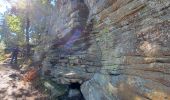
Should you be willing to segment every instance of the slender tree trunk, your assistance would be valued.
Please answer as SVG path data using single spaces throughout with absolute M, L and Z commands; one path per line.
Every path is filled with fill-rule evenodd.
M 29 34 L 30 22 L 29 17 L 27 12 L 27 14 L 26 18 L 27 16 L 26 21 L 26 58 L 28 58 L 30 54 L 30 45 L 29 41 L 30 35 Z
M 30 6 L 30 2 L 31 1 L 27 0 L 27 4 L 26 17 L 26 32 L 25 37 L 26 35 L 25 39 L 26 37 L 26 59 L 28 59 L 30 55 L 30 42 L 29 44 L 30 40 L 29 42 L 30 38 L 30 35 L 29 30 L 30 26 L 30 22 L 29 13 L 30 15 L 29 10 Z

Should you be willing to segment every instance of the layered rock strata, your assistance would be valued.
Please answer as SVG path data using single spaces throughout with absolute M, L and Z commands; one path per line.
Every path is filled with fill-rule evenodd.
M 81 90 L 86 100 L 162 100 L 170 100 L 170 77 L 169 73 L 170 63 L 170 30 L 169 32 L 170 24 L 170 0 L 57 0 L 60 18 L 59 16 L 54 29 L 58 38 L 51 49 L 51 53 L 49 53 L 49 60 L 45 62 L 44 66 L 51 65 L 46 69 L 51 70 L 51 75 L 55 76 L 54 80 L 67 84 L 78 82 L 82 85 Z M 50 58 L 55 55 L 54 59 Z

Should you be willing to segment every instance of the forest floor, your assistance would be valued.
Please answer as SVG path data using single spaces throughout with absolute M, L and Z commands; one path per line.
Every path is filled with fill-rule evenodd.
M 39 91 L 34 88 L 33 87 L 31 83 L 30 82 L 26 82 L 22 81 L 22 79 L 23 73 L 22 75 L 20 71 L 17 67 L 17 64 L 16 66 L 14 65 L 10 65 L 9 63 L 10 59 L 6 59 L 8 60 L 4 62 L 0 62 L 0 100 L 45 100 L 45 95 L 39 92 Z

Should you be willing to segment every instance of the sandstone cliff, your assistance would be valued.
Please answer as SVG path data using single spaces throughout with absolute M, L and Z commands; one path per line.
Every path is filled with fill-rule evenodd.
M 55 81 L 65 84 L 80 83 L 81 85 L 81 90 L 86 100 L 148 100 L 170 100 L 170 24 L 170 0 L 57 0 L 57 16 L 53 33 L 57 38 L 53 43 L 44 62 L 44 71 L 50 73 Z

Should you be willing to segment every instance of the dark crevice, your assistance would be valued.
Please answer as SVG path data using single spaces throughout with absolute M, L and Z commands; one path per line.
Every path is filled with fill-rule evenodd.
M 70 85 L 69 83 L 69 88 L 67 93 L 64 95 L 60 97 L 59 96 L 59 100 L 85 100 L 82 94 L 80 89 L 81 85 L 82 84 L 76 83 L 71 83 Z
M 70 89 L 79 89 L 80 91 L 80 88 L 81 84 L 77 83 L 71 83 L 69 86 Z
M 81 92 L 81 90 L 80 90 L 81 84 L 80 83 L 72 83 L 69 85 L 69 88 L 70 90 L 68 95 L 69 95 L 68 97 L 70 98 L 68 100 L 85 100 Z M 72 97 L 69 97 L 71 95 L 71 91 L 76 91 L 80 93 Z

